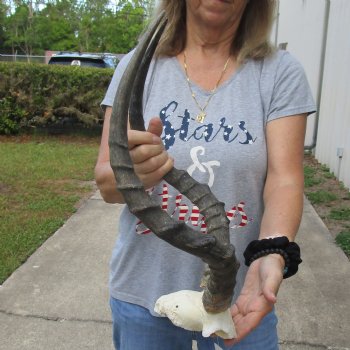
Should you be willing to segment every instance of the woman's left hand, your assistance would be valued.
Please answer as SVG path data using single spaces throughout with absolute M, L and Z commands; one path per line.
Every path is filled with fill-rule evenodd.
M 232 317 L 234 322 L 237 334 L 237 338 L 230 340 L 225 340 L 225 345 L 230 346 L 240 341 L 253 330 L 268 313 L 272 311 L 273 307 L 277 300 L 277 293 L 283 278 L 283 274 L 284 262 L 283 257 L 277 254 L 271 254 L 254 261 L 249 267 L 241 293 L 231 310 Z

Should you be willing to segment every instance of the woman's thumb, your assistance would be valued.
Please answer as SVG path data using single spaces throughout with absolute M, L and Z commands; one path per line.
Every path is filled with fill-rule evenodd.
M 163 125 L 161 119 L 157 117 L 155 117 L 151 119 L 148 126 L 147 131 L 152 133 L 158 136 L 161 136 L 163 129 Z
M 268 276 L 270 277 L 267 277 L 263 285 L 263 293 L 265 297 L 268 301 L 272 303 L 276 303 L 277 299 L 277 293 L 280 285 L 280 281 L 275 278 L 271 277 L 273 276 Z

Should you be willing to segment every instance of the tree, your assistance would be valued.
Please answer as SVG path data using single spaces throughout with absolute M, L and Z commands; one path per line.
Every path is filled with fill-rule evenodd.
M 7 30 L 7 43 L 11 46 L 13 55 L 17 53 L 18 48 L 22 54 L 31 55 L 32 53 L 32 45 L 33 41 L 32 30 L 32 22 L 33 18 L 31 9 L 25 3 L 21 3 L 20 5 L 16 7 L 14 13 L 7 17 L 5 22 Z
M 103 46 L 103 33 L 101 33 L 101 26 L 102 28 L 106 17 L 111 17 L 112 11 L 108 8 L 109 2 L 108 0 L 87 0 L 80 6 L 79 10 L 80 19 L 78 33 L 79 31 L 79 47 L 81 51 L 100 51 L 101 46 Z
M 64 0 L 60 0 L 55 3 L 50 3 L 37 14 L 35 21 L 35 29 L 37 36 L 37 42 L 36 42 L 38 51 L 51 50 L 57 51 L 74 50 L 78 50 L 78 39 L 76 35 L 79 20 L 76 15 L 76 2 Z
M 155 1 L 153 0 L 140 0 L 135 2 L 139 3 L 136 5 L 143 8 L 145 13 L 148 18 L 152 16 L 155 6 Z
M 0 52 L 6 52 L 3 50 L 7 49 L 5 48 L 6 32 L 6 27 L 5 23 L 7 15 L 8 7 L 6 3 L 2 0 L 0 0 Z
M 109 0 L 0 0 L 0 41 L 0 50 L 10 51 L 14 54 L 21 53 L 28 55 L 37 54 L 41 55 L 46 50 L 52 50 L 63 51 L 74 50 L 96 52 L 103 52 L 126 53 L 136 45 L 138 38 L 144 27 L 154 6 L 154 0 L 119 0 L 116 5 Z
M 111 52 L 125 53 L 131 50 L 137 43 L 139 37 L 145 26 L 147 17 L 146 16 L 145 9 L 140 5 L 139 1 L 132 1 L 123 0 L 118 3 L 118 5 L 114 20 L 106 23 L 105 34 L 106 32 L 106 41 Z
M 135 1 L 125 0 L 119 1 L 115 9 L 108 6 L 109 2 L 105 0 L 98 0 L 91 3 L 91 0 L 86 2 L 80 10 L 80 17 L 81 19 L 79 29 L 79 46 L 81 51 L 94 51 L 103 52 L 126 53 L 136 45 L 138 37 L 144 28 L 146 16 L 144 7 L 140 6 L 139 1 Z
M 35 0 L 38 2 L 33 2 L 33 0 L 14 0 L 13 2 L 9 1 L 8 4 L 8 13 L 5 19 L 6 36 L 5 37 L 5 45 L 10 46 L 13 55 L 18 53 L 23 54 L 28 56 L 32 55 L 35 51 L 37 43 L 36 33 L 34 24 L 40 0 Z

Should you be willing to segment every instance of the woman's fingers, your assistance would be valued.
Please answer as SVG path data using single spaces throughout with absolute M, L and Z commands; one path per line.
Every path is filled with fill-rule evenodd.
M 170 158 L 163 145 L 160 135 L 162 134 L 163 126 L 161 120 L 158 118 L 152 118 L 149 123 L 147 131 L 128 130 L 128 145 L 131 159 L 134 165 L 135 172 L 146 188 L 152 187 L 161 181 L 164 175 L 170 171 L 174 164 L 174 160 Z
M 128 130 L 128 144 L 129 150 L 131 150 L 137 146 L 142 145 L 162 145 L 162 142 L 160 137 L 150 132 L 147 132 L 135 130 Z
M 164 163 L 159 167 L 152 172 L 148 173 L 140 173 L 136 172 L 136 173 L 146 189 L 150 188 L 154 186 L 159 183 L 164 176 L 171 170 L 174 165 L 174 163 L 173 159 L 168 157 L 165 163 Z
M 141 150 L 133 151 L 134 155 L 131 156 L 134 164 L 134 168 L 136 173 L 144 174 L 148 174 L 153 172 L 162 167 L 167 162 L 169 157 L 168 153 L 164 150 L 160 150 L 154 147 L 148 147 L 147 154 Z M 140 146 L 137 148 L 141 148 L 144 146 Z
M 130 150 L 130 155 L 132 160 L 134 164 L 139 164 L 146 161 L 151 158 L 153 157 L 157 157 L 161 155 L 165 152 L 166 153 L 163 146 L 161 145 L 154 145 L 145 144 L 137 146 Z
M 146 132 L 142 131 L 129 129 L 128 132 L 128 138 L 129 150 L 136 146 L 146 144 L 157 144 L 155 145 L 163 144 L 160 137 L 162 133 L 163 127 L 162 123 L 160 119 L 155 117 L 150 120 L 147 131 Z

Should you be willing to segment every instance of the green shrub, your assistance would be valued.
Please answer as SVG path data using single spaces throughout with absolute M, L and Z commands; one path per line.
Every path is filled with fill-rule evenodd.
M 20 131 L 36 128 L 64 127 L 65 126 L 89 128 L 102 125 L 103 113 L 99 105 L 102 99 L 113 75 L 113 70 L 107 69 L 67 66 L 22 63 L 0 62 L 0 134 L 14 134 Z
M 12 134 L 16 134 L 19 132 L 22 119 L 25 118 L 25 110 L 20 107 L 16 105 L 15 100 L 10 96 L 0 99 L 0 134 L 4 134 L 8 135 Z

